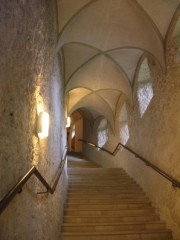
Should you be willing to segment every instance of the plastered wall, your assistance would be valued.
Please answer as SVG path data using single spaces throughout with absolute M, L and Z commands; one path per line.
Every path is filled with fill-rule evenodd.
M 173 40 L 168 42 L 167 49 L 167 71 L 163 72 L 160 66 L 152 57 L 148 57 L 149 66 L 151 74 L 151 78 L 153 90 L 153 97 L 142 117 L 140 113 L 139 104 L 137 96 L 138 86 L 138 82 L 137 80 L 133 90 L 133 106 L 127 104 L 129 134 L 129 138 L 126 144 L 136 152 L 162 169 L 179 181 L 180 181 L 180 122 L 180 61 L 178 48 Z M 168 227 L 172 229 L 174 238 L 176 240 L 180 240 L 180 189 L 172 187 L 171 183 L 159 175 L 142 163 L 130 153 L 121 148 L 117 155 L 113 157 L 104 152 L 99 151 L 88 146 L 84 146 L 84 152 L 87 157 L 95 161 L 105 167 L 121 167 L 125 169 L 142 187 L 160 214 L 161 218 L 166 221 Z M 120 140 L 119 131 L 120 133 L 120 123 L 118 118 L 122 104 L 119 104 L 119 108 L 116 120 L 116 130 L 115 135 L 110 129 L 108 132 L 108 142 L 103 147 L 111 151 L 113 151 Z M 84 138 L 97 143 L 97 138 L 94 137 L 95 133 L 89 130 L 85 134 Z
M 66 144 L 66 135 L 64 127 L 64 112 L 63 91 L 64 87 L 61 78 L 61 71 L 59 68 L 59 60 L 55 51 L 57 36 L 55 1 L 37 0 L 29 0 L 10 1 L 2 0 L 0 3 L 0 18 L 1 40 L 0 65 L 1 69 L 0 82 L 0 180 L 1 184 L 0 191 L 0 200 L 4 196 L 26 171 L 30 169 L 34 164 L 50 184 L 52 184 Z M 40 191 L 46 191 L 36 178 L 32 177 L 30 181 L 24 187 L 22 193 L 17 195 L 5 210 L 0 217 L 0 240 L 42 240 L 59 239 L 63 207 L 62 209 L 66 191 L 66 174 L 64 172 L 58 184 L 56 192 L 53 195 L 49 194 L 36 194 Z M 49 138 L 40 140 L 36 134 L 37 110 L 43 110 L 49 112 L 50 118 Z

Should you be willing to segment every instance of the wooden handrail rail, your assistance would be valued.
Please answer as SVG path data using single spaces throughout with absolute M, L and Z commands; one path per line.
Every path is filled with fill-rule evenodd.
M 23 187 L 26 183 L 31 177 L 34 174 L 45 187 L 46 187 L 47 191 L 43 193 L 48 193 L 48 192 L 52 194 L 55 192 L 56 188 L 57 185 L 62 172 L 63 171 L 66 160 L 67 148 L 65 148 L 63 155 L 63 157 L 57 171 L 55 179 L 51 187 L 48 182 L 47 182 L 35 166 L 34 166 L 24 174 L 24 175 L 12 188 L 3 198 L 0 202 L 0 214 L 2 213 L 16 195 L 16 194 L 21 192 Z
M 128 147 L 119 142 L 113 152 L 110 151 L 98 146 L 98 145 L 95 144 L 82 139 L 79 139 L 79 141 L 81 141 L 93 147 L 95 147 L 110 154 L 111 155 L 116 155 L 120 148 L 120 146 L 121 146 L 133 154 L 139 159 L 144 162 L 147 166 L 152 168 L 155 171 L 172 183 L 173 187 L 177 187 L 180 188 L 180 182 L 178 181 L 163 170 L 158 167 L 150 162 L 151 161 L 146 160 L 145 158 L 138 154 L 134 151 Z

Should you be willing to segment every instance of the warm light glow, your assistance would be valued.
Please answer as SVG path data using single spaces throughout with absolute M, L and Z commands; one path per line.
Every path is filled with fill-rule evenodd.
M 40 112 L 43 112 L 43 107 L 39 105 L 37 107 L 37 113 L 39 116 Z
M 66 128 L 70 127 L 71 122 L 71 118 L 69 117 L 67 117 Z
M 38 116 L 38 125 L 37 127 L 38 137 L 41 139 L 48 137 L 49 127 L 49 114 L 46 112 L 40 112 Z
M 73 125 L 71 134 L 71 138 L 72 140 L 75 136 L 75 125 Z

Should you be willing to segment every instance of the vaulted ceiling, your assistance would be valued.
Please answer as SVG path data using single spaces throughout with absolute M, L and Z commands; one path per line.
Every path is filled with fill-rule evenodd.
M 75 110 L 87 111 L 91 113 L 92 118 L 96 118 L 101 115 L 106 118 L 114 130 L 114 121 L 116 113 L 116 109 L 119 99 L 123 96 L 132 102 L 132 94 L 135 77 L 139 62 L 146 52 L 155 58 L 164 71 L 166 67 L 165 54 L 166 39 L 172 22 L 179 10 L 180 0 L 57 0 L 58 10 L 59 35 L 58 46 L 58 50 L 63 56 L 63 67 L 65 86 L 65 92 L 68 97 L 68 114 L 72 114 Z

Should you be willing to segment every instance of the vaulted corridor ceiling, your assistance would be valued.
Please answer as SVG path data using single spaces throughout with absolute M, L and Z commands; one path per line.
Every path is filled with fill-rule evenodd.
M 180 0 L 84 0 L 58 0 L 58 10 L 59 32 L 58 50 L 62 55 L 64 71 L 65 91 L 68 98 L 68 115 L 79 109 L 88 111 L 92 114 L 92 119 L 96 119 L 99 115 L 106 118 L 114 130 L 114 121 L 118 102 L 122 96 L 133 105 L 133 86 L 141 59 L 147 54 L 151 56 L 160 64 L 162 71 L 166 71 L 166 48 L 167 38 L 174 20 L 176 19 L 179 6 Z

